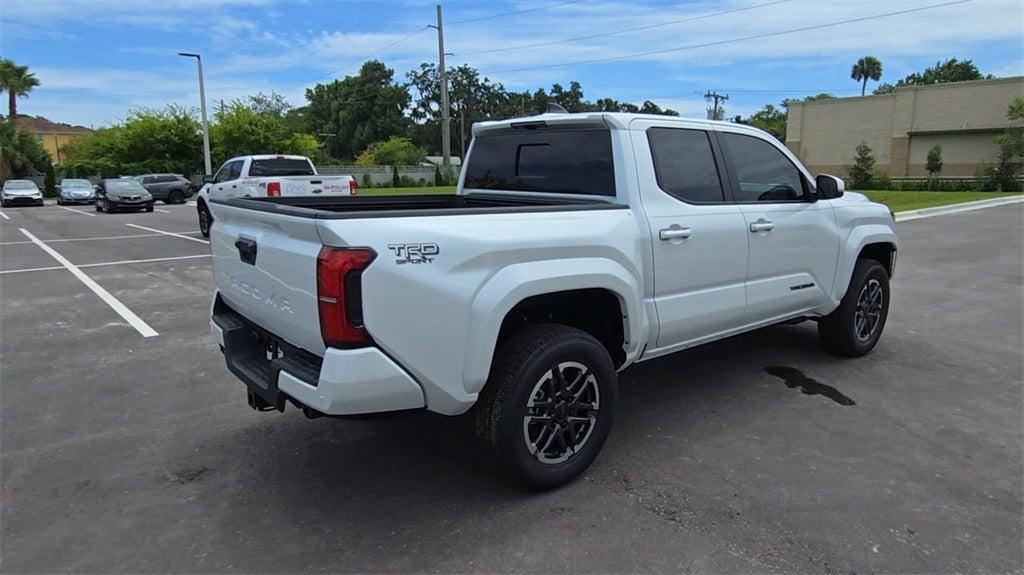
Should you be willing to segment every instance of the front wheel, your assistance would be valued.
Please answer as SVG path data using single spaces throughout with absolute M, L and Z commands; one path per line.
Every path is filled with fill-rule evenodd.
M 201 234 L 204 238 L 209 238 L 210 232 L 210 225 L 213 220 L 205 203 L 201 203 L 197 208 L 199 221 L 199 226 Z
M 820 319 L 818 325 L 819 337 L 823 347 L 831 353 L 851 357 L 859 357 L 867 354 L 875 347 L 883 331 L 889 309 L 890 293 L 889 276 L 885 266 L 874 260 L 862 259 L 857 261 L 848 289 L 838 308 L 828 315 Z
M 596 458 L 611 429 L 616 405 L 617 381 L 615 369 L 607 350 L 591 335 L 578 329 L 556 324 L 539 324 L 525 328 L 499 344 L 488 381 L 475 406 L 474 421 L 477 435 L 485 454 L 503 472 L 515 480 L 533 489 L 542 490 L 565 484 L 583 473 Z

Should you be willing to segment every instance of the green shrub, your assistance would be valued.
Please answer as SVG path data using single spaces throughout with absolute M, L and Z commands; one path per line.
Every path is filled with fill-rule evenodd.
M 847 172 L 850 179 L 851 186 L 855 189 L 872 189 L 873 169 L 876 162 L 871 149 L 864 141 L 856 147 L 856 153 L 853 165 L 847 167 Z
M 401 187 L 401 177 L 398 170 L 398 166 L 396 165 L 392 166 L 393 173 L 392 182 L 393 187 Z
M 54 167 L 52 164 L 48 164 L 44 170 L 44 195 L 47 197 L 56 197 L 56 175 Z
M 364 173 L 362 177 L 362 187 L 367 188 L 373 187 L 372 176 L 368 173 Z
M 435 165 L 434 185 L 439 186 L 443 186 L 444 182 L 439 166 Z

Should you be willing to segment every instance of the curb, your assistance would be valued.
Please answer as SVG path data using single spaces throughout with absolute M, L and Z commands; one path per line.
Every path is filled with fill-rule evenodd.
M 1024 202 L 1024 195 L 1009 197 L 974 201 L 922 209 L 905 211 L 899 212 L 894 215 L 897 222 L 919 219 L 936 216 L 965 212 L 997 206 Z

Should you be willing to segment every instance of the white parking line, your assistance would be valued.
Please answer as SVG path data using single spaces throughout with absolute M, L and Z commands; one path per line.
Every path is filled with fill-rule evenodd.
M 45 251 L 59 263 L 81 281 L 144 337 L 151 337 L 158 336 L 157 332 L 106 290 L 59 253 L 36 237 L 24 228 L 19 228 L 22 233 Z
M 154 211 L 164 213 L 171 213 L 167 211 L 168 210 L 158 209 L 154 208 Z
M 201 258 L 205 258 L 212 257 L 208 254 L 201 254 L 199 255 L 177 256 L 130 260 L 124 260 L 109 262 L 103 262 L 77 265 L 77 267 L 82 268 L 96 267 L 129 264 L 159 262 L 177 260 Z M 29 272 L 60 270 L 66 269 L 62 266 L 50 266 L 48 267 L 29 268 L 8 270 L 0 270 L 0 275 Z
M 6 220 L 8 220 L 10 219 L 8 215 L 2 212 L 0 212 L 0 217 L 1 217 Z
M 111 236 L 80 238 L 65 238 L 45 240 L 40 240 L 46 243 L 88 241 L 105 240 L 124 239 L 146 237 L 158 237 L 165 234 L 159 233 L 148 233 L 146 234 L 138 234 Z M 0 242 L 0 245 L 31 244 L 35 242 L 27 241 L 10 241 L 6 242 Z M 181 234 L 200 234 L 198 230 L 190 231 L 174 232 Z
M 61 209 L 77 213 L 83 215 L 94 217 L 95 217 L 95 214 L 93 213 L 86 212 L 63 206 L 58 205 L 57 207 L 61 208 Z
M 126 225 L 132 227 L 160 234 L 172 236 L 200 243 L 207 244 L 211 243 L 207 240 L 191 237 L 178 233 L 165 231 L 134 224 L 130 223 L 126 223 Z

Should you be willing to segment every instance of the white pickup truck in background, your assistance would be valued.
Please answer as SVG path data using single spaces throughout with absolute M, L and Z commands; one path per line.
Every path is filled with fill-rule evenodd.
M 876 345 L 886 322 L 897 247 L 894 219 L 888 208 L 844 189 L 843 181 L 828 175 L 812 176 L 787 148 L 764 131 L 738 124 L 657 116 L 609 113 L 552 114 L 476 124 L 456 195 L 333 198 L 325 197 L 213 198 L 218 219 L 211 237 L 216 292 L 210 326 L 224 353 L 229 370 L 246 383 L 249 405 L 258 410 L 282 410 L 290 402 L 310 417 L 421 409 L 452 416 L 469 412 L 484 450 L 504 471 L 532 488 L 549 488 L 576 478 L 594 460 L 610 430 L 616 406 L 617 372 L 632 364 L 777 323 L 814 320 L 824 349 L 842 356 L 864 356 Z
M 348 175 L 326 176 L 318 175 L 314 165 L 307 157 L 294 155 L 251 155 L 228 159 L 215 174 L 204 181 L 196 200 L 200 230 L 204 237 L 209 237 L 209 229 L 213 216 L 209 203 L 211 199 L 225 199 L 243 197 L 355 196 L 359 187 L 354 178 Z

